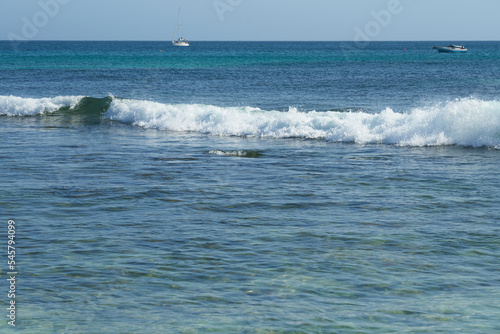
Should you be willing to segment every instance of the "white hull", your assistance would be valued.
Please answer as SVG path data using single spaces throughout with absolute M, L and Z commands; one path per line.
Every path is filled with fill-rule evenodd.
M 466 48 L 462 46 L 451 45 L 447 47 L 437 47 L 439 46 L 434 47 L 438 52 L 455 53 L 460 53 L 467 52 L 467 50 Z
M 458 53 L 467 52 L 467 49 L 452 49 L 444 47 L 442 48 L 438 48 L 438 52 L 443 52 L 454 53 Z
M 173 45 L 176 46 L 182 47 L 186 47 L 190 46 L 190 43 L 185 41 L 172 41 Z

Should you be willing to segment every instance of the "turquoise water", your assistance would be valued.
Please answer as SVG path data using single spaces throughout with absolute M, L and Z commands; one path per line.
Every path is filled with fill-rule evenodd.
M 371 43 L 364 49 L 345 55 L 339 43 L 195 43 L 187 50 L 179 50 L 162 43 L 132 42 L 29 42 L 14 50 L 7 41 L 0 43 L 1 208 L 6 232 L 8 219 L 16 220 L 17 306 L 15 331 L 7 323 L 8 284 L 4 284 L 2 332 L 45 333 L 430 333 L 497 333 L 500 308 L 499 213 L 500 111 L 498 74 L 500 43 L 469 42 L 466 55 L 442 55 L 430 50 L 437 42 Z M 0 273 L 7 279 L 6 264 Z

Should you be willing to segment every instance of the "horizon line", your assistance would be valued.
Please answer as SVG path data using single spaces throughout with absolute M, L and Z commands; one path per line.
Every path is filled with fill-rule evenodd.
M 190 42 L 262 42 L 298 42 L 305 43 L 312 42 L 310 43 L 325 42 L 340 42 L 363 43 L 392 42 L 433 42 L 456 41 L 460 39 L 450 39 L 428 40 L 424 39 L 420 40 L 381 40 L 365 41 L 343 40 L 197 40 L 189 39 Z M 69 39 L 57 39 L 35 40 L 0 40 L 0 42 L 16 42 L 20 43 L 37 42 L 165 42 L 167 43 L 172 41 L 170 40 L 154 40 L 114 39 L 77 39 L 73 40 Z M 459 40 L 463 42 L 500 42 L 500 40 L 477 39 L 479 40 Z

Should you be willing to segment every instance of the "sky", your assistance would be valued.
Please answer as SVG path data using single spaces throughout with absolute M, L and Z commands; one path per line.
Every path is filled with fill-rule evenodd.
M 172 39 L 180 5 L 182 10 L 183 37 L 193 41 L 224 41 L 228 40 L 245 41 L 353 41 L 362 40 L 373 41 L 410 40 L 440 41 L 500 40 L 500 0 L 0 0 L 0 40 L 138 40 L 159 41 Z

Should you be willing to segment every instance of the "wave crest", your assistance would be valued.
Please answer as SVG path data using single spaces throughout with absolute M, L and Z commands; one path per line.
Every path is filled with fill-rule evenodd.
M 65 107 L 74 108 L 84 96 L 60 96 L 52 98 L 26 98 L 14 96 L 0 96 L 0 115 L 15 116 L 28 116 L 53 112 Z
M 317 111 L 299 112 L 292 107 L 288 112 L 269 111 L 248 107 L 222 107 L 192 104 L 179 105 L 165 104 L 148 101 L 114 99 L 105 117 L 147 128 L 176 131 L 189 131 L 226 136 L 243 136 L 269 138 L 292 138 L 321 139 L 337 142 L 353 142 L 362 144 L 377 143 L 407 146 L 434 146 L 441 145 L 484 146 L 500 148 L 500 102 L 471 99 L 458 100 L 423 108 L 416 108 L 404 113 L 398 113 L 388 108 L 376 114 L 357 111 L 355 112 Z
M 395 112 L 389 108 L 377 113 L 367 113 L 359 110 L 353 111 L 300 112 L 291 107 L 285 112 L 248 107 L 220 107 L 211 105 L 189 104 L 168 104 L 142 100 L 122 99 L 111 96 L 99 99 L 81 96 L 63 96 L 39 99 L 10 96 L 0 96 L 0 115 L 15 116 L 28 116 L 58 112 L 68 117 L 87 115 L 86 119 L 96 124 L 105 119 L 123 122 L 146 128 L 174 131 L 188 131 L 223 136 L 236 136 L 270 138 L 297 138 L 366 144 L 374 143 L 413 146 L 457 145 L 479 147 L 483 146 L 500 148 L 500 102 L 471 99 L 456 100 L 427 107 L 415 108 L 403 113 Z

